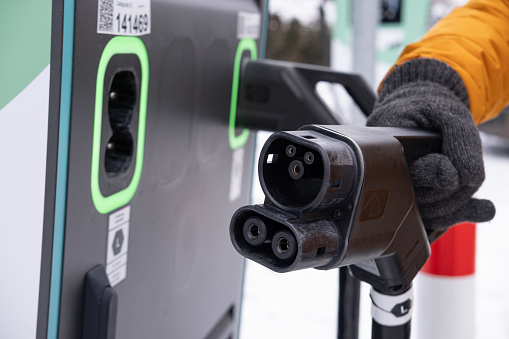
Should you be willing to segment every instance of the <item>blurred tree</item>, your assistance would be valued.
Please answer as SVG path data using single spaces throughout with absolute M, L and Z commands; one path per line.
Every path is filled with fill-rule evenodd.
M 327 66 L 329 62 L 330 44 L 330 29 L 320 18 L 315 20 L 309 25 L 304 25 L 296 19 L 293 19 L 289 22 L 285 22 L 276 14 L 271 14 L 269 21 L 269 29 L 267 43 L 267 49 L 266 58 L 273 59 Z

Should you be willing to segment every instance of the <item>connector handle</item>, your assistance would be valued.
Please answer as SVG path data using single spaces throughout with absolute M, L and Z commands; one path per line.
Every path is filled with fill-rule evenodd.
M 272 60 L 263 60 L 249 61 L 245 60 L 242 69 L 238 105 L 237 126 L 257 130 L 279 131 L 284 130 L 293 130 L 308 124 L 336 125 L 345 123 L 339 115 L 332 113 L 319 96 L 316 90 L 317 83 L 321 81 L 340 84 L 344 87 L 365 115 L 369 115 L 373 108 L 376 96 L 360 75 L 337 72 L 326 67 Z
M 361 75 L 350 73 L 346 73 L 335 71 L 329 68 L 304 64 L 294 64 L 294 66 L 314 89 L 319 82 L 325 82 L 334 83 L 342 85 L 360 109 L 366 116 L 370 115 L 373 109 L 376 98 L 376 95 Z

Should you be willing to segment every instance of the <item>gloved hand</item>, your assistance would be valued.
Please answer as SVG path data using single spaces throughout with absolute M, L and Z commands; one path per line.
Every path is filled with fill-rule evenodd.
M 491 201 L 474 199 L 472 195 L 478 190 L 485 178 L 481 141 L 469 109 L 468 93 L 460 76 L 449 65 L 434 59 L 415 59 L 395 68 L 386 79 L 382 87 L 374 109 L 367 122 L 367 126 L 389 126 L 419 128 L 439 132 L 442 136 L 442 153 L 426 155 L 408 166 L 421 216 L 428 233 L 444 230 L 462 221 L 483 222 L 491 220 L 495 214 L 495 207 Z

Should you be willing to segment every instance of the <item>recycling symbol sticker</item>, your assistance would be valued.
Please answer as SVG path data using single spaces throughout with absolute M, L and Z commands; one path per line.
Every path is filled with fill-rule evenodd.
M 112 249 L 115 256 L 117 256 L 121 251 L 124 240 L 124 234 L 122 229 L 120 229 L 115 233 L 112 245 Z
M 130 210 L 128 207 L 113 214 L 109 217 L 107 245 L 107 254 L 106 263 L 107 265 L 112 264 L 111 269 L 115 268 L 122 263 L 125 264 L 128 250 Z M 123 259 L 119 261 L 122 257 Z

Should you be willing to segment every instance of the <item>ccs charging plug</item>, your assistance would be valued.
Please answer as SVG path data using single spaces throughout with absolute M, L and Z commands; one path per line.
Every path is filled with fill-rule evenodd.
M 306 268 L 329 269 L 349 265 L 353 274 L 381 290 L 392 292 L 407 288 L 429 256 L 429 243 L 416 205 L 407 167 L 414 159 L 440 149 L 440 138 L 433 133 L 399 128 L 374 128 L 351 126 L 321 126 L 311 125 L 294 132 L 278 132 L 269 137 L 261 152 L 258 166 L 261 186 L 266 197 L 263 205 L 241 207 L 232 217 L 230 232 L 232 243 L 239 253 L 277 272 L 287 272 Z

